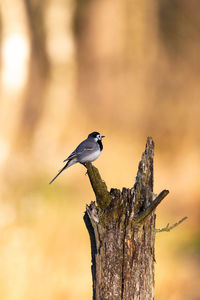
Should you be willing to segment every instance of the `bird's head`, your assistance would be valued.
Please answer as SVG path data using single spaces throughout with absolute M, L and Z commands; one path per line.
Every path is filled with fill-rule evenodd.
M 92 138 L 97 142 L 99 139 L 101 142 L 102 138 L 106 137 L 102 135 L 98 132 L 93 132 L 89 134 L 88 137 L 88 138 Z

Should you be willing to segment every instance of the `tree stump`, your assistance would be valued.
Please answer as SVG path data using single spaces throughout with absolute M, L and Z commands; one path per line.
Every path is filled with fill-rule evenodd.
M 151 137 L 148 136 L 145 151 L 139 164 L 136 181 L 132 188 L 112 189 L 108 192 L 105 182 L 101 178 L 98 169 L 88 162 L 86 165 L 89 178 L 96 197 L 96 203 L 92 202 L 86 209 L 84 220 L 89 233 L 91 242 L 92 262 L 93 296 L 93 300 L 147 300 L 154 299 L 154 264 L 155 258 L 154 254 L 155 240 L 155 220 L 156 218 L 155 209 L 168 193 L 167 189 L 163 191 L 156 197 L 153 193 L 153 167 L 154 143 Z

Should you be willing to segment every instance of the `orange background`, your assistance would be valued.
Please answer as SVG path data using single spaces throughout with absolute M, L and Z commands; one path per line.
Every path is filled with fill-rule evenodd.
M 157 228 L 164 227 L 169 221 L 171 225 L 186 215 L 189 219 L 169 233 L 158 233 L 156 237 L 155 300 L 200 300 L 200 237 L 199 233 L 200 217 L 200 167 L 200 139 L 199 122 L 200 114 L 199 79 L 200 71 L 199 2 L 182 0 L 149 1 L 109 0 L 68 1 L 8 0 L 2 4 L 0 65 L 2 78 L 0 108 L 0 175 L 1 179 L 0 202 L 0 299 L 17 300 L 35 299 L 62 300 L 92 299 L 91 262 L 89 237 L 83 221 L 86 204 L 95 199 L 84 169 L 81 165 L 76 165 L 66 171 L 49 187 L 48 183 L 62 166 L 62 162 L 91 131 L 98 131 L 105 135 L 103 152 L 95 164 L 109 187 L 132 187 L 135 181 L 138 163 L 145 146 L 147 136 L 152 136 L 155 142 L 155 169 L 154 192 L 158 193 L 164 189 L 169 189 L 170 193 L 157 209 Z

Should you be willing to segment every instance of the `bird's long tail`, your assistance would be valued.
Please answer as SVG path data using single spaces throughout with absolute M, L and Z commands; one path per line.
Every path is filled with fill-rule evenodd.
M 53 183 L 56 178 L 68 167 L 69 161 L 65 164 L 65 165 L 58 173 L 49 183 L 49 184 Z

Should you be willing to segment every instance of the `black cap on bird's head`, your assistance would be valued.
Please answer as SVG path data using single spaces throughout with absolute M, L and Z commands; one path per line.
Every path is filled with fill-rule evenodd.
M 94 138 L 100 140 L 106 136 L 102 136 L 99 132 L 93 132 L 89 134 L 88 137 L 89 138 Z

